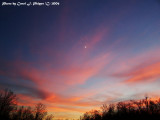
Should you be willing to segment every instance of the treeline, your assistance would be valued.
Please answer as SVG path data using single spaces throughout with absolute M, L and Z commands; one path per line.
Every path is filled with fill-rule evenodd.
M 47 113 L 46 106 L 41 103 L 37 103 L 34 107 L 18 106 L 17 102 L 17 98 L 16 93 L 15 95 L 12 91 L 5 89 L 7 90 L 1 91 L 0 92 L 0 120 L 52 120 L 53 116 L 51 113 L 51 115 L 47 115 Z
M 115 104 L 112 104 L 108 105 L 104 104 L 99 111 L 97 110 L 93 110 L 85 113 L 81 118 L 81 120 L 160 120 L 160 99 L 154 100 L 149 99 L 146 97 L 147 98 L 137 101 L 133 101 L 133 100 L 126 102 L 119 102 Z
M 136 101 L 132 100 L 131 101 L 119 102 L 115 104 L 108 104 L 110 105 L 104 104 L 102 107 L 101 105 L 101 110 L 93 110 L 85 113 L 80 119 L 83 120 L 160 120 L 160 99 L 154 100 L 148 99 L 147 97 L 144 99 Z M 53 119 L 53 115 L 47 115 L 46 105 L 45 107 L 45 105 L 41 103 L 37 103 L 34 107 L 26 106 L 19 106 L 17 103 L 17 96 L 13 92 L 9 90 L 4 90 L 6 91 L 0 91 L 0 120 L 51 120 Z

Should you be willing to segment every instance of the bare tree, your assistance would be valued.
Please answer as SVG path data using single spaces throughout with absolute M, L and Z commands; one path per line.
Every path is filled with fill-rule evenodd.
M 35 107 L 35 120 L 42 120 L 47 114 L 46 108 L 45 105 L 41 104 L 43 103 L 38 103 Z
M 108 110 L 108 106 L 105 104 L 104 103 L 101 107 L 102 113 L 103 115 L 107 114 Z
M 11 111 L 12 111 L 16 108 L 17 102 L 17 98 L 15 94 L 10 90 L 6 89 L 6 90 L 0 92 L 0 117 L 2 120 L 6 120 L 9 119 Z
M 45 120 L 52 120 L 54 117 L 52 114 L 50 115 L 48 115 Z

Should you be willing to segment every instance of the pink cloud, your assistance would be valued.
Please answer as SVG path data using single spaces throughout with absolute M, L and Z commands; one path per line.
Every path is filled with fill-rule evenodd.
M 151 65 L 147 66 L 146 67 L 135 70 L 133 72 L 129 73 L 129 76 L 132 76 L 124 82 L 128 83 L 141 82 L 147 82 L 145 81 L 149 80 L 153 81 L 158 79 L 159 77 L 160 79 L 160 62 L 156 63 L 155 63 Z
M 133 58 L 128 58 L 123 61 L 124 60 L 120 60 L 115 64 L 119 67 L 113 71 L 116 71 L 112 73 L 112 77 L 123 78 L 127 79 L 123 82 L 128 83 L 136 83 L 149 81 L 151 82 L 157 80 L 159 77 L 160 79 L 160 61 L 159 50 L 158 48 L 154 48 L 154 49 L 143 52 L 137 55 L 132 57 Z M 114 69 L 114 66 L 113 67 Z

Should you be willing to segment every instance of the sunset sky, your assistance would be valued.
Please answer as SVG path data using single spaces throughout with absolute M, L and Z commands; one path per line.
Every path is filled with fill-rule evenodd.
M 60 4 L 59 6 L 41 6 L 30 7 L 20 6 L 1 6 L 0 9 L 0 89 L 8 88 L 14 91 L 18 97 L 19 105 L 26 105 L 34 106 L 36 103 L 41 102 L 47 106 L 49 112 L 53 114 L 56 118 L 77 118 L 85 112 L 90 110 L 99 108 L 104 103 L 111 103 L 131 99 L 140 99 L 146 97 L 144 96 L 155 97 L 160 96 L 160 0 L 59 0 Z

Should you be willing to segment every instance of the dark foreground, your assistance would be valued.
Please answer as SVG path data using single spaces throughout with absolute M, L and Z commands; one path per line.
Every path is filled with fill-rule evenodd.
M 116 104 L 104 105 L 101 107 L 101 111 L 94 110 L 89 112 L 87 112 L 80 118 L 83 120 L 160 120 L 160 99 L 154 100 L 149 99 L 146 97 L 147 98 L 142 100 L 136 101 L 134 101 L 120 102 Z
M 149 99 L 146 97 L 146 98 L 141 100 L 135 101 L 130 101 L 120 102 L 116 104 L 112 104 L 108 105 L 105 104 L 102 106 L 100 111 L 94 110 L 85 113 L 80 119 L 83 120 L 160 120 L 160 99 L 153 100 Z M 47 111 L 45 105 L 44 105 L 41 103 L 37 103 L 37 105 L 33 107 L 29 107 L 21 106 L 17 105 L 17 98 L 15 94 L 11 91 L 10 90 L 6 90 L 4 91 L 0 91 L 0 120 L 51 120 L 53 119 L 53 115 L 47 115 Z
M 13 91 L 7 90 L 2 91 L 4 90 L 0 91 L 0 120 L 52 120 L 53 116 L 54 115 L 47 115 L 47 111 L 45 105 L 44 105 L 41 103 L 37 103 L 36 106 L 32 107 L 28 107 L 22 106 L 17 105 L 17 99 L 16 95 L 12 92 Z

